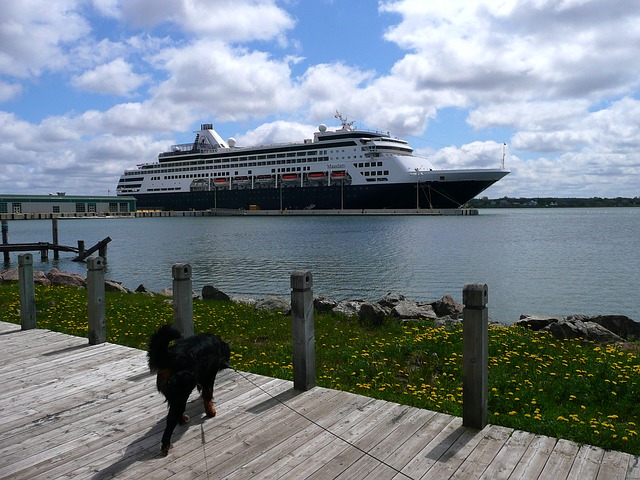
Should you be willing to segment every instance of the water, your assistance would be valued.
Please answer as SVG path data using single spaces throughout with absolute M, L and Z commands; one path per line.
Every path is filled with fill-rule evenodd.
M 74 245 L 83 239 L 88 247 L 109 235 L 113 240 L 108 246 L 107 276 L 133 289 L 142 284 L 155 292 L 172 285 L 171 265 L 184 262 L 191 264 L 194 289 L 198 292 L 204 284 L 213 285 L 232 295 L 246 295 L 258 298 L 273 294 L 289 297 L 289 276 L 294 269 L 311 270 L 314 276 L 314 293 L 337 299 L 377 299 L 388 292 L 399 292 L 414 300 L 433 301 L 448 293 L 460 302 L 464 283 L 486 283 L 489 288 L 489 315 L 494 320 L 512 324 L 523 313 L 565 315 L 574 313 L 595 314 L 623 314 L 640 321 L 639 281 L 640 259 L 636 242 L 640 235 L 640 209 L 612 208 L 608 209 L 506 209 L 482 210 L 478 216 L 460 217 L 210 217 L 83 219 L 59 220 L 59 240 L 61 244 Z M 11 243 L 51 240 L 51 220 L 9 221 L 9 239 Z M 34 252 L 35 268 L 47 271 L 51 268 L 86 274 L 86 264 L 71 262 L 72 255 L 61 253 L 59 261 L 40 262 L 39 254 Z M 12 254 L 10 267 L 17 267 L 17 254 Z

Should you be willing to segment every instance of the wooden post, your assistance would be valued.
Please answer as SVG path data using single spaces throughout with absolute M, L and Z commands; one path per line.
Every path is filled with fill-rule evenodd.
M 105 261 L 106 263 L 107 251 L 107 245 L 106 243 L 102 245 L 101 246 L 99 249 L 99 256 L 101 256 Z
M 463 302 L 464 306 L 463 315 L 463 426 L 479 429 L 483 429 L 488 422 L 488 310 L 486 306 L 488 301 L 488 288 L 486 284 L 466 284 L 463 290 Z
M 90 345 L 96 345 L 106 342 L 106 325 L 105 302 L 105 279 L 104 262 L 101 257 L 91 257 L 87 259 L 87 266 L 88 270 L 87 279 L 88 305 L 88 335 Z
M 34 329 L 36 326 L 36 315 L 35 294 L 33 264 L 33 255 L 29 253 L 18 255 L 19 271 L 18 269 L 19 279 L 21 326 L 22 330 Z
M 52 217 L 52 237 L 54 246 L 53 251 L 55 260 L 59 259 L 59 250 L 55 247 L 59 244 L 58 233 L 58 223 L 57 218 Z
M 2 243 L 4 244 L 8 244 L 8 222 L 7 220 L 3 220 L 1 221 L 1 225 Z M 8 251 L 4 251 L 6 252 L 3 252 L 4 259 L 4 263 L 8 264 L 10 261 L 10 252 Z
M 313 303 L 313 278 L 310 271 L 294 271 L 291 275 L 291 304 L 292 326 L 294 390 L 306 391 L 316 386 L 315 349 L 314 316 Z
M 192 270 L 190 264 L 184 263 L 180 263 L 172 265 L 173 285 L 174 327 L 181 332 L 183 337 L 194 336 L 192 282 L 191 278 Z

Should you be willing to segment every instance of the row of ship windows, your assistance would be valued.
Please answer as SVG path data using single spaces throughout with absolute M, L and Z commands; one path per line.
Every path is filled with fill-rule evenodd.
M 320 161 L 324 161 L 321 156 L 328 155 L 328 150 L 321 150 L 319 151 L 313 150 L 311 151 L 298 151 L 275 154 L 269 154 L 249 156 L 241 156 L 237 158 L 237 162 L 256 162 L 260 160 L 275 159 L 292 158 L 309 157 L 305 160 L 311 162 Z M 183 161 L 165 165 L 168 167 L 179 167 L 185 165 L 189 165 L 193 166 L 203 164 L 213 164 L 226 163 L 231 160 L 227 158 L 225 159 L 221 159 L 190 161 L 189 162 Z M 360 150 L 366 152 L 371 149 L 364 147 L 360 147 Z M 266 164 L 282 163 L 286 163 L 281 160 L 277 162 L 271 162 Z M 337 152 L 345 153 L 345 148 L 341 150 L 333 150 Z M 358 150 L 353 147 L 354 152 Z
M 213 174 L 206 174 L 172 175 L 164 175 L 165 180 L 171 179 L 192 178 L 206 178 L 211 176 L 215 177 L 228 175 L 230 173 L 226 172 L 213 172 Z M 291 172 L 310 171 L 312 167 L 306 166 L 302 167 L 282 167 L 275 169 L 271 169 L 271 173 Z M 364 168 L 379 167 L 383 166 L 383 162 L 379 161 L 375 162 L 361 162 L 352 164 L 357 168 Z M 365 176 L 373 175 L 375 172 L 371 173 L 367 172 L 360 172 Z M 151 177 L 151 180 L 162 180 L 160 176 Z M 231 165 L 226 168 L 238 168 L 238 165 Z M 163 170 L 159 172 L 164 174 L 168 170 Z M 253 171 L 249 170 L 247 174 L 251 175 Z M 239 175 L 238 170 L 233 175 Z M 385 171 L 384 175 L 388 175 L 388 171 Z M 382 175 L 379 171 L 377 175 Z M 218 166 L 213 168 L 222 168 Z
M 157 165 L 142 166 L 143 169 L 151 169 L 156 170 L 151 173 L 165 173 L 182 171 L 203 170 L 231 168 L 262 166 L 274 165 L 288 163 L 296 163 L 300 160 L 293 158 L 283 160 L 261 161 L 257 161 L 269 158 L 275 158 L 276 154 L 269 155 L 261 155 L 254 157 L 238 157 L 238 163 L 227 164 L 229 163 L 222 164 L 224 160 L 204 160 L 167 164 L 163 165 L 161 170 L 157 170 Z M 309 157 L 304 160 L 307 162 L 322 162 L 329 161 L 329 157 L 323 156 Z M 381 166 L 382 162 L 360 162 L 358 166 L 376 166 L 376 163 Z M 296 157 L 296 152 L 290 152 L 286 154 L 277 154 L 277 157 Z M 336 159 L 345 160 L 352 160 L 351 155 L 336 157 Z M 297 157 L 304 156 L 306 152 L 297 152 Z M 362 155 L 353 155 L 353 159 L 365 157 Z M 135 175 L 135 172 L 128 172 L 127 174 Z M 315 151 L 308 154 L 318 154 Z M 319 152 L 326 155 L 326 151 Z M 208 166 L 199 166 L 197 165 L 210 165 Z M 343 154 L 346 151 L 342 150 Z

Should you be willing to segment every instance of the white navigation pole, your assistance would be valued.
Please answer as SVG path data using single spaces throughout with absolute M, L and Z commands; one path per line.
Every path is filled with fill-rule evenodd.
M 421 173 L 420 172 L 420 168 L 415 168 L 416 182 L 416 209 L 419 210 L 419 181 Z

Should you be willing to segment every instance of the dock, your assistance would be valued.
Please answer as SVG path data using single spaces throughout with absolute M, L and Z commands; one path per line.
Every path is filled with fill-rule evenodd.
M 336 217 L 341 216 L 347 217 L 352 216 L 467 216 L 480 214 L 477 209 L 468 208 L 446 209 L 333 209 L 326 210 L 320 209 L 289 210 L 233 209 L 214 208 L 206 210 L 173 211 L 169 210 L 140 210 L 135 212 L 135 217 L 189 217 L 212 216 L 245 216 L 254 217 L 277 216 L 293 216 L 297 217 L 330 216 Z
M 413 479 L 640 479 L 639 457 L 489 424 L 480 431 L 464 427 L 458 417 L 321 387 L 302 392 L 294 390 L 290 381 L 230 370 L 219 373 L 214 392 L 217 417 L 207 419 L 195 391 L 186 410 L 192 422 L 175 430 L 172 449 L 167 457 L 160 456 L 160 444 L 167 408 L 163 397 L 155 390 L 155 377 L 149 374 L 144 351 L 108 343 L 89 345 L 87 339 L 41 329 L 21 330 L 20 326 L 0 321 L 0 479 L 111 478 L 156 479 L 174 478 L 215 479 Z

